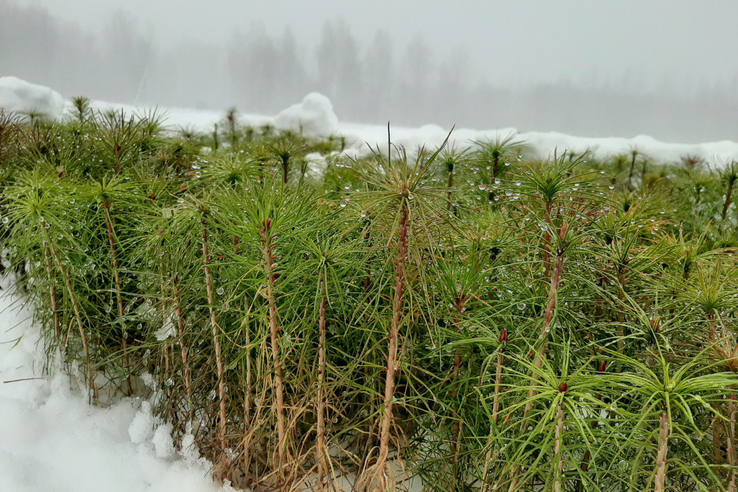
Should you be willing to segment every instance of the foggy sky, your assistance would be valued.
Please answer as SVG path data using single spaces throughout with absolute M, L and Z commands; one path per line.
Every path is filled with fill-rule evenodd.
M 248 43 L 255 40 L 254 32 L 278 45 L 293 36 L 294 52 L 304 67 L 303 83 L 284 93 L 292 97 L 309 90 L 324 89 L 326 82 L 320 66 L 320 47 L 325 38 L 325 24 L 344 22 L 356 44 L 357 70 L 364 70 L 361 84 L 368 85 L 370 52 L 379 37 L 386 38 L 396 75 L 412 86 L 413 75 L 433 74 L 434 85 L 425 96 L 440 97 L 440 87 L 475 93 L 477 98 L 485 98 L 494 89 L 506 106 L 499 111 L 515 122 L 474 114 L 475 102 L 459 100 L 432 110 L 398 110 L 395 116 L 409 124 L 466 122 L 479 126 L 527 126 L 531 129 L 632 135 L 647 132 L 666 139 L 738 138 L 735 111 L 738 107 L 738 2 L 731 0 L 690 1 L 686 0 L 532 0 L 518 1 L 464 0 L 377 0 L 369 2 L 346 0 L 0 0 L 0 5 L 45 9 L 60 26 L 94 36 L 96 46 L 104 42 L 116 17 L 128 18 L 138 35 L 151 45 L 141 49 L 149 59 L 136 64 L 147 67 L 153 59 L 159 68 L 168 56 L 155 53 L 181 53 L 184 47 L 211 53 L 192 60 L 222 59 L 232 79 L 240 75 L 230 65 L 237 42 L 247 46 L 241 56 L 248 56 Z M 142 101 L 139 88 L 135 92 L 138 102 L 186 105 L 211 107 L 225 104 L 234 84 L 215 79 L 212 84 L 222 98 L 207 93 L 206 82 L 190 84 L 200 93 L 163 94 L 171 99 L 162 101 L 153 87 Z M 399 89 L 395 101 L 386 101 L 386 114 L 367 113 L 372 101 L 350 105 L 348 93 L 336 104 L 352 119 L 387 120 L 398 103 L 409 104 Z M 572 113 L 537 119 L 533 113 L 538 103 L 543 111 L 558 111 L 560 103 L 546 98 L 563 99 L 578 108 Z M 630 104 L 635 108 L 651 105 L 654 114 L 617 114 L 605 121 L 601 111 Z M 697 120 L 676 129 L 671 119 Z M 271 104 L 283 104 L 287 95 L 270 97 Z M 213 67 L 203 66 L 221 80 L 226 76 Z M 408 67 L 420 57 L 429 67 Z M 731 110 L 735 119 L 714 112 Z M 240 106 L 257 98 L 232 101 Z M 255 110 L 274 109 L 266 103 Z M 428 100 L 418 99 L 417 105 L 428 105 Z M 0 64 L 0 75 L 9 75 Z M 110 89 L 111 97 L 123 94 Z M 35 80 L 51 85 L 53 80 Z M 197 77 L 180 71 L 188 79 Z M 237 100 L 238 89 L 230 97 Z
M 347 20 L 360 43 L 368 44 L 377 29 L 384 29 L 400 46 L 409 43 L 413 37 L 421 35 L 433 50 L 444 55 L 451 51 L 465 51 L 481 75 L 500 84 L 550 82 L 567 79 L 584 84 L 597 83 L 630 84 L 632 89 L 649 89 L 670 86 L 675 90 L 688 91 L 703 84 L 733 82 L 738 79 L 738 2 L 731 0 L 555 0 L 496 1 L 486 0 L 375 0 L 368 2 L 345 0 L 62 0 L 17 0 L 18 4 L 42 6 L 57 17 L 101 33 L 116 12 L 127 12 L 162 46 L 172 46 L 189 39 L 224 45 L 235 30 L 261 23 L 271 34 L 280 34 L 286 26 L 291 27 L 296 37 L 309 46 L 317 46 L 324 21 L 341 17 Z

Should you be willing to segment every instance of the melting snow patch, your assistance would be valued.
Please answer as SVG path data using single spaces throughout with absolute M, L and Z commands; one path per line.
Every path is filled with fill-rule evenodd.
M 12 112 L 23 114 L 35 113 L 40 114 L 49 119 L 59 119 L 62 115 L 65 107 L 63 98 L 59 93 L 47 87 L 30 83 L 16 77 L 9 76 L 5 77 L 0 77 L 0 108 Z

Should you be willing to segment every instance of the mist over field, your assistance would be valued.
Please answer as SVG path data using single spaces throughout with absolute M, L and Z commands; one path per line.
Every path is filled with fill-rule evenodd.
M 111 102 L 223 110 L 234 105 L 245 113 L 275 114 L 314 90 L 329 96 L 341 121 L 406 125 L 432 124 L 478 128 L 516 127 L 522 131 L 558 131 L 584 136 L 633 136 L 644 133 L 667 141 L 696 142 L 738 138 L 738 67 L 735 63 L 738 32 L 733 24 L 738 8 L 736 2 L 636 1 L 486 2 L 372 2 L 366 5 L 332 0 L 308 2 L 225 0 L 216 3 L 185 1 L 0 0 L 0 76 L 11 75 L 55 88 L 65 96 L 82 95 Z

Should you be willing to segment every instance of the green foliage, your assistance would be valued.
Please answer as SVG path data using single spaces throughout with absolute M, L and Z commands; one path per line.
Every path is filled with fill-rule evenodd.
M 558 153 L 548 160 L 530 160 L 517 136 L 414 152 L 392 145 L 352 160 L 341 153 L 346 143 L 339 136 L 319 141 L 269 127 L 242 127 L 233 109 L 213 132 L 164 133 L 158 114 L 97 113 L 77 97 L 74 118 L 64 124 L 25 120 L 0 113 L 0 230 L 4 259 L 43 327 L 47 350 L 61 355 L 71 375 L 102 400 L 128 394 L 155 398 L 157 414 L 172 425 L 178 445 L 191 434 L 201 453 L 213 460 L 217 477 L 254 490 L 345 489 L 354 482 L 370 490 L 407 489 L 412 479 L 429 491 L 470 490 L 551 491 L 736 490 L 736 399 L 738 395 L 738 278 L 736 268 L 735 163 L 726 163 L 716 172 L 689 155 L 681 163 L 655 164 L 638 150 L 600 162 L 587 154 Z

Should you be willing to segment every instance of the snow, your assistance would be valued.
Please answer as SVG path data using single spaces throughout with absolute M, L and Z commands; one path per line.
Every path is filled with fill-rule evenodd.
M 681 157 L 688 155 L 701 158 L 718 167 L 738 158 L 738 141 L 723 141 L 689 144 L 663 142 L 645 135 L 638 135 L 630 138 L 620 137 L 579 137 L 556 132 L 519 132 L 517 128 L 508 127 L 497 129 L 479 130 L 455 127 L 448 142 L 458 148 L 474 147 L 474 141 L 488 141 L 514 134 L 516 138 L 526 144 L 526 157 L 545 158 L 556 152 L 569 151 L 579 153 L 589 150 L 597 158 L 606 158 L 629 152 L 634 149 L 658 163 L 678 162 Z M 299 132 L 298 122 L 302 122 L 303 134 L 324 137 L 330 134 L 339 134 L 345 136 L 347 141 L 346 153 L 355 156 L 367 155 L 370 147 L 385 150 L 387 143 L 387 126 L 350 123 L 338 121 L 329 132 L 327 127 L 320 131 L 312 131 L 322 124 L 322 117 L 318 117 L 309 124 L 308 112 L 302 113 L 296 107 L 305 108 L 304 104 L 290 107 L 277 117 L 249 114 L 239 114 L 239 120 L 242 124 L 256 126 L 271 124 L 279 128 L 278 119 L 284 122 L 289 111 L 291 125 L 283 125 Z M 426 125 L 418 128 L 391 125 L 392 144 L 405 146 L 409 151 L 421 146 L 432 149 L 442 144 L 452 128 L 442 128 L 436 125 Z M 223 118 L 223 113 L 170 108 L 167 112 L 167 122 L 170 126 L 191 128 L 204 132 L 211 132 L 214 123 Z
M 140 410 L 136 413 L 128 428 L 128 432 L 131 442 L 138 444 L 142 444 L 152 439 L 154 434 L 155 417 L 152 414 L 152 408 L 149 402 L 144 401 L 141 406 Z
M 164 424 L 153 414 L 150 402 L 133 399 L 124 399 L 106 407 L 89 405 L 85 391 L 79 384 L 73 384 L 53 357 L 48 360 L 40 343 L 40 331 L 32 322 L 32 312 L 23 305 L 23 298 L 12 293 L 12 283 L 0 278 L 0 419 L 0 492 L 237 492 L 227 484 L 219 487 L 210 477 L 212 464 L 200 457 L 191 432 L 183 436 L 181 449 L 177 450 L 173 442 L 171 424 Z M 418 477 L 408 481 L 409 491 L 416 492 L 423 489 Z M 343 477 L 336 482 L 348 490 L 351 478 Z M 307 484 L 302 490 L 311 490 Z
M 297 131 L 307 136 L 317 137 L 321 136 L 326 137 L 337 130 L 338 119 L 333 110 L 332 102 L 325 96 L 316 92 L 306 95 L 301 103 L 293 105 L 279 113 L 274 120 L 275 126 L 280 129 L 291 130 Z
M 49 363 L 40 344 L 40 330 L 32 323 L 30 310 L 22 306 L 23 298 L 11 292 L 11 283 L 5 279 L 0 286 L 0 426 L 0 491 L 27 492 L 223 492 L 232 490 L 229 486 L 219 487 L 210 477 L 210 464 L 198 458 L 197 452 L 185 445 L 180 452 L 175 449 L 171 436 L 171 426 L 163 425 L 152 415 L 150 403 L 132 399 L 125 399 L 106 407 L 89 405 L 85 393 L 65 375 L 57 363 Z M 184 442 L 191 446 L 193 436 L 185 436 Z M 43 370 L 49 366 L 48 376 Z
M 629 152 L 634 149 L 658 163 L 675 162 L 687 155 L 701 158 L 718 167 L 738 158 L 738 141 L 719 141 L 694 144 L 666 143 L 645 135 L 638 135 L 630 138 L 618 137 L 579 137 L 556 132 L 519 131 L 513 127 L 496 129 L 482 130 L 459 128 L 453 130 L 449 143 L 460 148 L 473 147 L 475 141 L 487 141 L 513 134 L 526 144 L 526 156 L 536 158 L 545 158 L 556 152 L 570 151 L 580 153 L 589 150 L 597 158 L 605 158 Z M 368 154 L 370 147 L 385 149 L 387 141 L 387 125 L 373 125 L 339 122 L 330 100 L 320 93 L 309 93 L 300 103 L 293 105 L 274 116 L 245 113 L 238 113 L 239 123 L 252 126 L 272 125 L 277 128 L 291 130 L 313 137 L 324 137 L 334 134 L 344 135 L 348 141 L 347 153 L 356 156 Z M 15 77 L 0 77 L 0 108 L 21 113 L 40 112 L 55 120 L 71 110 L 71 101 L 65 102 L 60 94 L 50 88 L 29 83 Z M 132 114 L 147 113 L 153 110 L 165 117 L 166 123 L 171 130 L 183 128 L 210 133 L 215 123 L 223 122 L 224 112 L 181 108 L 135 108 L 128 105 L 93 101 L 93 108 L 98 110 L 121 109 Z M 442 128 L 436 125 L 427 125 L 417 128 L 392 125 L 391 130 L 393 143 L 411 150 L 423 146 L 431 150 L 441 144 L 449 133 L 450 128 Z
M 475 147 L 474 142 L 493 140 L 498 137 L 503 138 L 511 134 L 526 144 L 525 156 L 532 158 L 545 158 L 566 150 L 577 153 L 588 150 L 597 158 L 606 158 L 627 153 L 635 149 L 657 163 L 673 163 L 688 155 L 703 159 L 716 167 L 721 167 L 733 160 L 738 161 L 738 142 L 728 140 L 691 144 L 663 142 L 646 135 L 639 135 L 632 137 L 580 137 L 556 132 L 520 131 L 513 127 L 481 130 L 463 128 L 454 128 L 449 139 L 449 145 L 454 145 L 458 148 Z M 253 126 L 272 125 L 278 128 L 290 129 L 311 136 L 344 135 L 347 142 L 346 153 L 353 156 L 368 155 L 370 147 L 386 151 L 387 141 L 387 125 L 360 124 L 338 121 L 328 100 L 319 94 L 314 93 L 305 97 L 302 103 L 294 105 L 280 113 L 277 117 L 247 113 L 238 113 L 239 124 Z M 391 126 L 392 143 L 410 150 L 423 146 L 433 150 L 444 141 L 452 129 L 430 124 L 421 127 Z M 205 133 L 212 133 L 214 123 L 223 122 L 224 112 L 178 108 L 157 108 L 165 117 L 166 126 L 170 129 L 186 128 Z M 138 110 L 131 106 L 111 103 L 95 102 L 94 107 L 101 110 L 112 109 L 122 109 L 133 114 Z M 148 108 L 140 108 L 141 113 Z
M 22 114 L 37 113 L 42 115 L 48 119 L 57 119 L 62 116 L 65 106 L 64 98 L 57 92 L 47 87 L 30 83 L 15 77 L 0 77 L 0 108 L 10 112 L 14 112 Z
M 514 127 L 481 131 L 469 129 L 454 129 L 449 140 L 449 145 L 454 145 L 458 148 L 474 147 L 474 141 L 489 141 L 499 137 L 503 138 L 513 134 L 516 139 L 525 143 L 527 149 L 524 155 L 535 158 L 546 158 L 556 152 L 561 153 L 566 150 L 579 154 L 589 149 L 594 157 L 602 159 L 629 152 L 634 149 L 660 163 L 677 162 L 684 156 L 689 155 L 702 158 L 718 167 L 732 160 L 738 160 L 738 142 L 723 141 L 695 144 L 683 144 L 662 142 L 645 135 L 640 135 L 632 138 L 610 137 L 578 137 L 555 132 L 519 132 Z M 451 131 L 431 124 L 418 128 L 391 126 L 392 144 L 404 146 L 408 151 L 424 145 L 427 149 L 433 149 L 442 144 Z M 376 125 L 344 124 L 339 126 L 338 132 L 346 136 L 350 144 L 349 152 L 355 155 L 362 155 L 368 151 L 368 145 L 386 152 L 387 140 L 387 127 Z

